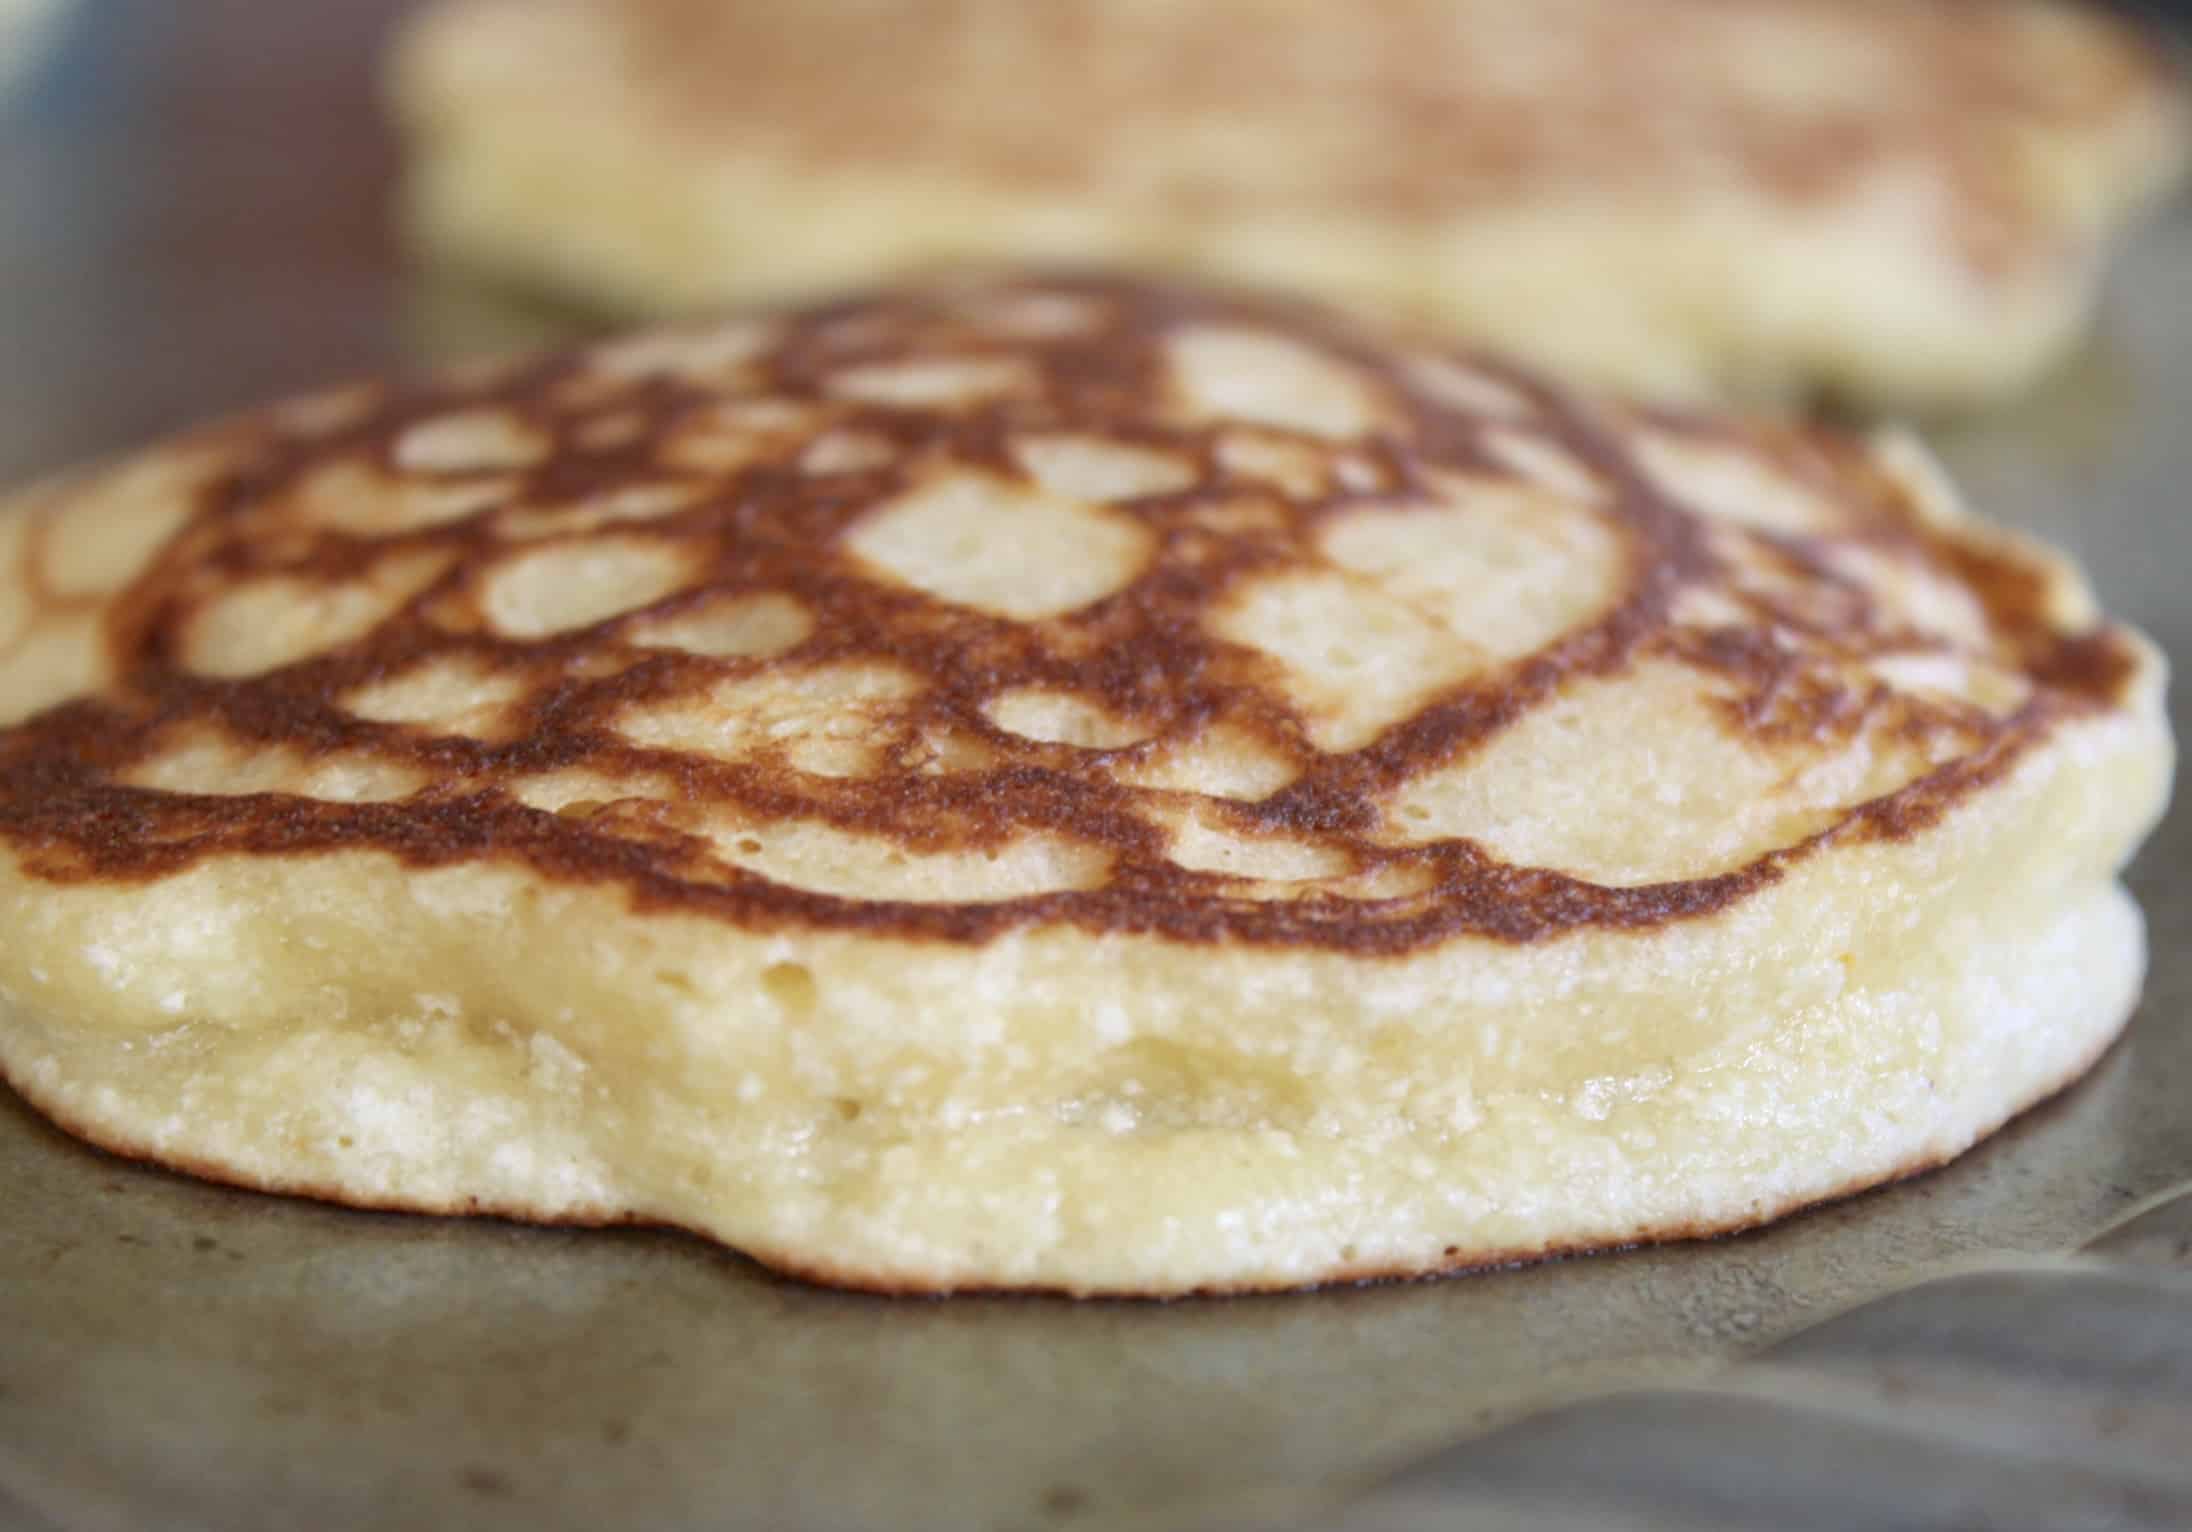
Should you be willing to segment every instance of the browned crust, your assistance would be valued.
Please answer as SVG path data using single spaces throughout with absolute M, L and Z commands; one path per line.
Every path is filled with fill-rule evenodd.
M 1861 586 L 1833 574 L 1815 537 L 1753 536 L 1839 604 L 1826 619 L 1732 587 L 1707 541 L 1707 518 L 1657 488 L 1629 449 L 1626 419 L 1486 357 L 1468 361 L 1528 402 L 1532 429 L 1612 486 L 1603 515 L 1625 549 L 1626 585 L 1600 616 L 1485 677 L 1459 684 L 1351 753 L 1318 751 L 1275 691 L 1266 657 L 1212 636 L 1202 619 L 1241 578 L 1310 562 L 1318 526 L 1351 506 L 1433 504 L 1440 474 L 1512 475 L 1486 443 L 1505 423 L 1429 394 L 1387 342 L 1310 306 L 1171 285 L 1053 276 L 1037 284 L 1101 312 L 1090 333 L 1006 341 L 966 319 L 967 292 L 904 292 L 797 311 L 739 388 L 817 400 L 833 368 L 928 356 L 1008 357 L 1030 369 L 1027 390 L 952 411 L 833 402 L 834 424 L 892 442 L 892 461 L 851 475 L 803 476 L 768 455 L 712 476 L 689 508 L 615 531 L 705 549 L 704 578 L 649 610 L 673 611 L 730 591 L 789 591 L 817 620 L 811 638 L 772 661 L 722 661 L 645 649 L 625 636 L 631 614 L 546 640 L 513 641 L 487 625 L 478 596 L 484 573 L 510 551 L 495 518 L 512 504 L 566 504 L 657 476 L 656 446 L 738 389 L 657 375 L 605 386 L 581 351 L 480 375 L 361 395 L 362 415 L 333 424 L 272 411 L 203 432 L 230 465 L 199 493 L 190 521 L 104 615 L 114 684 L 0 732 L 0 842 L 37 879 L 122 885 L 172 876 L 212 858 L 380 850 L 413 867 L 498 862 L 555 882 L 620 887 L 640 911 L 682 910 L 748 929 L 835 930 L 967 944 L 1036 924 L 1217 942 L 1398 955 L 1464 935 L 1525 943 L 1580 928 L 1641 929 L 1721 911 L 1829 847 L 1912 836 L 1993 782 L 2065 724 L 2119 707 L 2141 663 L 2124 632 L 2058 628 L 2045 598 L 2061 577 L 2036 554 L 1929 520 L 1853 437 L 1661 413 L 1651 425 L 1735 446 L 1816 490 L 1845 523 L 1835 533 L 1958 582 L 1985 607 L 1994 654 L 2033 686 L 2010 717 L 1835 680 L 1839 665 L 1943 642 L 1888 623 Z M 1550 868 L 1510 864 L 1468 839 L 1398 847 L 1376 835 L 1384 798 L 1415 774 L 1461 760 L 1580 678 L 1613 675 L 1643 656 L 1669 657 L 1731 684 L 1727 726 L 1770 745 L 1830 748 L 1873 726 L 1952 742 L 1939 766 L 1811 836 L 1718 876 L 1640 886 L 1603 885 Z M 840 544 L 847 527 L 939 458 L 1017 478 L 1007 443 L 1024 429 L 1084 431 L 1162 447 L 1197 465 L 1195 486 L 1122 504 L 1159 551 L 1137 580 L 1094 605 L 1039 622 L 1011 622 L 874 580 Z M 1295 445 L 1353 455 L 1374 488 L 1297 494 L 1257 488 L 1258 527 L 1215 532 L 1197 517 L 1252 493 L 1218 466 L 1214 432 L 1164 413 L 1163 340 L 1185 324 L 1251 324 L 1348 363 L 1393 407 L 1389 423 L 1357 442 Z M 636 746 L 611 729 L 613 714 L 767 666 L 887 660 L 923 682 L 873 777 L 816 778 L 769 754 L 733 761 Z M 1244 832 L 1306 837 L 1341 852 L 1357 873 L 1414 872 L 1423 891 L 1397 898 L 1244 899 L 1222 876 L 1181 867 L 1117 769 L 1222 720 L 1291 762 L 1298 777 L 1270 798 L 1216 809 Z M 848 899 L 788 887 L 714 858 L 695 828 L 710 815 L 752 823 L 808 818 L 922 851 L 995 849 L 1035 833 L 1102 848 L 1112 871 L 1100 886 L 971 905 Z M 303 520 L 288 498 L 307 471 L 343 460 L 393 467 L 392 442 L 410 424 L 474 405 L 508 410 L 555 444 L 492 505 L 455 521 L 369 538 Z M 431 551 L 450 559 L 447 573 L 365 638 L 257 678 L 218 680 L 183 663 L 188 625 L 212 596 L 261 574 L 353 581 L 384 560 Z M 398 802 L 343 803 L 282 794 L 199 796 L 126 785 L 126 773 L 191 725 L 306 754 L 372 758 L 419 770 L 431 785 Z M 531 689 L 507 734 L 492 741 L 367 721 L 335 705 L 340 694 L 426 658 L 457 656 L 522 675 Z M 1062 686 L 1150 729 L 1150 741 L 1111 752 L 1040 744 L 994 727 L 983 701 L 1018 684 Z M 675 784 L 675 801 L 639 796 L 584 812 L 544 813 L 511 795 L 515 779 L 564 767 Z M 1708 633 L 1669 624 L 1676 593 L 1698 583 L 1730 591 L 1748 615 Z M 931 773 L 917 760 L 925 727 L 978 739 L 990 765 Z M 610 451 L 579 445 L 577 433 L 611 415 L 635 433 Z M 66 490 L 37 515 L 70 515 Z
M 1669 1244 L 1730 1238 L 1937 1171 L 1989 1140 L 2021 1116 L 2042 1110 L 2089 1075 L 2123 1035 L 2135 1006 L 2063 1075 L 2009 1105 L 1964 1148 L 1855 1176 L 1833 1191 L 1792 1199 L 1768 1210 L 1723 1221 L 1696 1220 L 1641 1229 L 1623 1236 L 1480 1252 L 1448 1245 L 1439 1263 L 1424 1267 L 1344 1266 L 1310 1282 L 1224 1282 L 1165 1292 L 1076 1287 L 1060 1283 L 947 1282 L 872 1273 L 819 1256 L 729 1244 L 698 1226 L 605 1208 L 544 1216 L 520 1206 L 467 1197 L 456 1203 L 356 1196 L 320 1183 L 253 1177 L 220 1163 L 188 1156 L 166 1156 L 43 1101 L 0 1059 L 0 1081 L 56 1129 L 93 1150 L 156 1169 L 250 1192 L 295 1197 L 359 1211 L 492 1218 L 536 1227 L 657 1230 L 685 1234 L 744 1258 L 776 1276 L 820 1286 L 890 1298 L 989 1296 L 1148 1301 L 1254 1296 L 1439 1279 Z

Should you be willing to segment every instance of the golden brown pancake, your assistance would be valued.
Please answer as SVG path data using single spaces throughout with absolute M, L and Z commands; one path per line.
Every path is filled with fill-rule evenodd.
M 1321 293 L 1445 328 L 1583 378 L 1665 396 L 1838 394 L 1865 404 L 1938 407 L 1979 403 L 2021 387 L 2081 330 L 2111 238 L 2169 182 L 2184 153 L 2186 116 L 2180 87 L 2149 40 L 2095 8 L 2029 0 L 1212 0 L 805 0 L 442 0 L 407 31 L 392 63 L 393 102 L 411 149 L 406 221 L 435 256 L 633 311 L 676 311 L 759 297 L 805 296 L 941 263 L 1041 260 L 1201 271 Z
M 1164 286 L 1045 279 L 893 293 L 722 320 L 405 388 L 361 385 L 227 422 L 19 498 L 0 532 L 0 1071 L 41 1110 L 93 1142 L 223 1180 L 380 1207 L 684 1225 L 781 1269 L 871 1289 L 1170 1294 L 1416 1273 L 1740 1227 L 1942 1161 L 2086 1068 L 2125 1020 L 2143 968 L 2142 925 L 2115 872 L 2160 809 L 2171 758 L 2155 650 L 2101 616 L 2067 560 L 1965 515 L 1915 444 L 1601 405 L 1500 361 L 1396 343 L 1311 308 Z

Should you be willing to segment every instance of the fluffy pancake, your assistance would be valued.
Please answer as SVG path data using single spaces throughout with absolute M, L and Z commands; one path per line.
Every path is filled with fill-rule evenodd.
M 1666 396 L 1840 394 L 1862 403 L 1965 405 L 2018 388 L 2074 337 L 2090 305 L 2105 244 L 2166 182 L 2184 152 L 2184 101 L 2145 39 L 2095 10 L 2021 0 L 1415 0 L 1363 6 L 1312 0 L 956 0 L 443 0 L 406 33 L 392 65 L 393 101 L 412 148 L 407 219 L 426 248 L 447 258 L 643 312 L 818 292 L 937 262 L 1066 259 L 1217 272 L 1370 304 L 1586 378 Z
M 1166 1294 L 1409 1273 L 1738 1227 L 1943 1160 L 2087 1067 L 2125 1020 L 2142 975 L 2142 925 L 2115 872 L 2160 809 L 2171 762 L 2156 651 L 2102 616 L 2064 558 L 1964 514 L 1914 444 L 1595 404 L 1495 361 L 1396 344 L 1304 307 L 1158 286 L 1044 279 L 899 293 L 719 321 L 402 389 L 362 385 L 229 422 L 22 497 L 0 523 L 0 1070 L 55 1121 L 103 1145 L 226 1180 L 373 1206 L 685 1225 L 782 1269 L 864 1288 Z

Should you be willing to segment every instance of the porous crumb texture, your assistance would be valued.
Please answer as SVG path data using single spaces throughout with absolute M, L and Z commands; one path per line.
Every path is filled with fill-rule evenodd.
M 1400 1273 L 1738 1225 L 1942 1158 L 2084 1066 L 2125 1017 L 2144 947 L 2113 871 L 2158 810 L 2169 770 L 2156 654 L 2102 618 L 2065 560 L 1963 515 L 1915 445 L 1623 407 L 1563 392 L 1492 358 L 1398 345 L 1309 308 L 1170 286 L 1052 278 L 947 285 L 710 322 L 398 389 L 362 384 L 261 412 L 25 494 L 0 521 L 1 1067 L 28 1097 L 89 1138 L 223 1178 L 380 1205 L 683 1223 L 781 1266 L 863 1286 L 1173 1292 Z
M 443 257 L 626 307 L 652 310 L 821 292 L 943 262 L 1064 259 L 1213 272 L 1372 304 L 1586 377 L 1660 395 L 1784 397 L 1825 389 L 1871 404 L 1964 405 L 2018 388 L 2073 339 L 2090 304 L 2107 242 L 2170 182 L 2185 155 L 2185 98 L 2158 46 L 2098 7 L 2022 0 L 1426 0 L 1339 6 L 1320 0 L 953 0 L 807 0 L 441 0 L 404 33 L 391 62 L 391 98 L 411 147 L 407 218 L 424 246 Z

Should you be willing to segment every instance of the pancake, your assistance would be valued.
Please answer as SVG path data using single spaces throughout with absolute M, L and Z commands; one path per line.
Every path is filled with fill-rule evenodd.
M 1072 261 L 1219 274 L 1370 306 L 1592 381 L 1670 399 L 1798 400 L 1823 392 L 1860 405 L 1950 409 L 2017 390 L 2074 340 L 2091 307 L 2106 246 L 2182 163 L 2187 119 L 2181 90 L 2146 38 L 2096 10 L 2012 0 L 1415 0 L 1364 6 L 1313 0 L 920 0 L 441 0 L 401 36 L 390 91 L 410 152 L 406 223 L 437 259 L 643 314 L 807 295 L 944 263 Z
M 359 385 L 227 422 L 20 497 L 0 521 L 0 1071 L 53 1121 L 105 1147 L 225 1181 L 373 1207 L 685 1226 L 780 1270 L 865 1289 L 1178 1294 L 1404 1275 L 1738 1228 L 1943 1161 L 2092 1064 L 2135 1003 L 2144 935 L 2116 870 L 2159 813 L 2171 765 L 2157 651 L 2102 615 L 2065 558 L 1965 514 L 1915 443 L 1597 403 L 1495 359 L 1423 347 L 1292 302 L 1129 282 L 1040 278 L 895 292 L 721 320 L 403 387 Z

